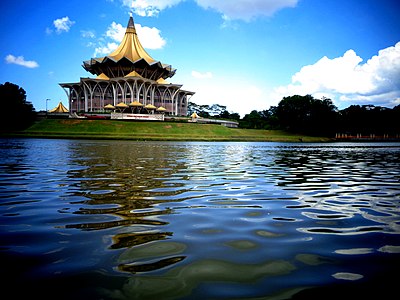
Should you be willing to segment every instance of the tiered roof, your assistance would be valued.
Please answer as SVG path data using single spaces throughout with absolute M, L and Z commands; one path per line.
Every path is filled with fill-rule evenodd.
M 61 103 L 63 102 L 59 102 L 59 104 L 54 108 L 48 111 L 50 113 L 66 113 L 70 111 Z
M 99 79 L 122 77 L 136 75 L 148 79 L 154 80 L 165 79 L 173 76 L 176 71 L 171 65 L 165 64 L 155 60 L 148 54 L 139 41 L 132 16 L 131 16 L 129 20 L 123 40 L 115 51 L 105 57 L 95 58 L 83 62 L 84 69 L 93 74 L 99 76 Z

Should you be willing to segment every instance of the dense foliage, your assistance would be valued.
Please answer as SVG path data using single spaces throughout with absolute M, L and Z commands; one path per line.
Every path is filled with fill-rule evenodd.
M 214 118 L 236 120 L 238 121 L 240 119 L 240 115 L 237 113 L 231 113 L 227 111 L 227 107 L 218 104 L 206 105 L 199 105 L 195 103 L 189 101 L 188 106 L 188 114 L 189 116 L 193 114 L 194 112 L 201 117 L 206 118 Z
M 189 115 L 194 112 L 203 117 L 211 117 L 238 120 L 241 128 L 256 129 L 281 129 L 295 133 L 299 133 L 311 135 L 328 136 L 332 137 L 337 133 L 355 135 L 359 134 L 364 135 L 376 134 L 377 135 L 400 135 L 400 104 L 392 109 L 373 105 L 352 105 L 345 109 L 339 111 L 330 98 L 316 99 L 310 95 L 301 96 L 295 95 L 293 96 L 285 97 L 279 102 L 278 106 L 273 106 L 266 110 L 260 111 L 254 110 L 247 114 L 241 119 L 238 113 L 230 113 L 226 110 L 226 106 L 222 106 L 217 104 L 211 105 L 199 105 L 189 102 Z
M 0 119 L 0 131 L 6 132 L 13 131 L 21 130 L 26 128 L 30 126 L 35 121 L 36 113 L 34 108 L 31 103 L 26 101 L 26 94 L 25 90 L 17 85 L 7 82 L 0 85 L 0 101 L 3 112 Z
M 391 109 L 389 108 L 371 105 L 365 105 L 361 106 L 357 105 L 351 105 L 351 106 L 340 111 L 338 128 L 341 132 L 366 135 L 371 134 L 384 135 L 382 134 L 395 135 L 400 134 L 400 104 Z
M 309 95 L 304 96 L 294 95 L 295 96 L 285 97 L 279 102 L 278 106 L 273 106 L 269 110 L 259 111 L 254 110 L 249 114 L 245 115 L 240 121 L 240 127 L 245 128 L 268 129 L 282 129 L 298 133 L 302 133 L 312 135 L 333 136 L 337 133 L 356 135 L 358 134 L 367 135 L 373 134 L 380 135 L 386 134 L 391 135 L 400 134 L 400 104 L 392 109 L 373 105 L 354 105 L 342 110 L 338 110 L 329 98 L 316 99 Z

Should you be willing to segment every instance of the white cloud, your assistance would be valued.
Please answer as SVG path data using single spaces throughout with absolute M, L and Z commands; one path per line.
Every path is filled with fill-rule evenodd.
M 191 100 L 192 101 L 197 104 L 206 105 L 219 104 L 227 107 L 227 111 L 238 113 L 243 117 L 253 110 L 264 110 L 269 108 L 269 104 L 266 100 L 266 92 L 259 83 L 252 82 L 241 77 L 230 76 L 213 74 L 213 80 L 200 80 L 194 77 L 182 77 L 185 81 L 183 89 L 188 90 L 195 91 L 196 93 Z
M 105 34 L 105 36 L 109 37 L 110 38 L 114 41 L 119 43 L 120 42 L 121 42 L 124 36 L 126 29 L 124 26 L 115 22 L 112 22 L 112 23 L 108 28 Z
M 132 9 L 134 13 L 140 16 L 144 16 L 151 17 L 158 16 L 159 12 L 169 7 L 171 7 L 183 1 L 184 0 L 121 0 L 122 4 Z
M 22 66 L 29 68 L 35 68 L 39 67 L 39 64 L 35 61 L 26 61 L 23 56 L 20 56 L 16 57 L 16 56 L 9 54 L 11 55 L 7 55 L 5 59 L 6 63 L 10 64 L 14 64 Z
M 293 75 L 291 84 L 285 86 L 281 86 L 275 89 L 275 97 L 282 98 L 282 97 L 296 94 L 330 95 L 333 99 L 346 102 L 374 102 L 377 104 L 385 105 L 394 104 L 398 102 L 400 98 L 400 41 L 395 46 L 389 47 L 379 51 L 377 55 L 374 56 L 365 63 L 362 63 L 362 58 L 357 55 L 355 51 L 351 50 L 346 51 L 343 56 L 331 59 L 324 57 L 312 65 L 304 66 L 300 71 Z
M 107 55 L 113 52 L 118 46 L 118 44 L 112 42 L 108 42 L 105 46 L 100 46 L 95 48 L 94 56 L 96 57 L 101 56 Z
M 85 38 L 95 38 L 96 36 L 94 31 L 90 30 L 81 30 L 81 36 Z
M 193 70 L 191 73 L 192 77 L 199 79 L 209 79 L 213 77 L 213 74 L 211 72 L 207 72 L 203 73 Z
M 106 41 L 106 45 L 102 44 L 95 48 L 95 56 L 100 55 L 105 55 L 109 54 L 116 49 L 123 38 L 127 27 L 115 22 L 113 22 L 108 28 L 104 35 L 109 41 Z M 139 24 L 135 24 L 135 26 L 139 40 L 144 48 L 153 50 L 162 48 L 166 45 L 166 41 L 161 35 L 161 31 L 155 27 L 149 28 L 151 27 L 142 26 Z
M 59 34 L 63 32 L 67 32 L 70 30 L 71 26 L 75 24 L 75 21 L 71 21 L 68 16 L 62 18 L 54 20 L 53 23 L 56 29 L 56 32 Z
M 281 9 L 289 7 L 295 7 L 300 0 L 229 0 L 192 0 L 195 2 L 201 7 L 205 9 L 212 9 L 217 11 L 222 14 L 223 19 L 226 21 L 235 19 L 239 19 L 249 21 L 254 18 L 261 16 L 270 16 Z M 134 13 L 140 16 L 146 16 L 150 17 L 154 16 L 158 16 L 159 12 L 167 8 L 168 8 L 176 5 L 186 0 L 121 0 L 123 5 L 132 9 Z
M 240 19 L 242 20 L 249 21 L 257 17 L 262 16 L 272 16 L 276 12 L 284 8 L 292 7 L 296 6 L 299 0 L 237 0 L 233 1 L 219 0 L 195 0 L 198 5 L 206 9 L 213 9 L 219 12 L 223 15 L 224 20 Z
M 165 39 L 162 38 L 160 30 L 154 27 L 150 28 L 151 27 L 141 26 L 141 24 L 135 24 L 136 31 L 139 39 L 143 47 L 149 49 L 160 49 L 164 47 L 166 43 Z M 111 39 L 115 42 L 120 43 L 124 36 L 126 29 L 123 25 L 113 22 L 106 31 L 105 35 Z
M 158 29 L 154 27 L 150 28 L 151 27 L 142 26 L 139 24 L 135 24 L 135 29 L 136 27 L 138 37 L 143 47 L 149 49 L 155 50 L 157 49 L 161 49 L 166 45 L 166 41 L 161 35 L 161 31 Z

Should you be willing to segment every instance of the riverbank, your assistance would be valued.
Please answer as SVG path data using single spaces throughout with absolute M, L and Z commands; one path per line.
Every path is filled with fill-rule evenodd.
M 262 130 L 230 128 L 221 125 L 209 124 L 201 124 L 170 122 L 131 122 L 125 121 L 103 120 L 69 119 L 46 119 L 39 121 L 29 128 L 21 132 L 12 134 L 12 136 L 25 137 L 48 138 L 102 139 L 133 140 L 183 141 L 258 141 L 281 142 L 328 142 L 334 140 L 326 137 L 314 137 L 294 134 L 279 130 Z

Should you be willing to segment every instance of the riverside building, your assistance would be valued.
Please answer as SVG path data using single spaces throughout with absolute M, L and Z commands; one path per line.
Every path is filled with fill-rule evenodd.
M 145 118 L 145 115 L 153 115 L 162 114 L 178 116 L 187 116 L 188 99 L 196 93 L 181 89 L 182 85 L 170 83 L 165 80 L 174 76 L 176 70 L 172 66 L 155 60 L 145 51 L 138 38 L 132 15 L 129 20 L 123 40 L 115 51 L 105 57 L 93 58 L 83 62 L 83 69 L 98 77 L 92 78 L 81 78 L 79 83 L 59 83 L 68 96 L 70 114 L 85 113 L 100 113 L 109 110 L 113 110 L 112 118 L 129 117 L 135 119 Z

